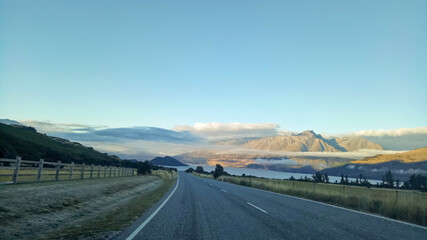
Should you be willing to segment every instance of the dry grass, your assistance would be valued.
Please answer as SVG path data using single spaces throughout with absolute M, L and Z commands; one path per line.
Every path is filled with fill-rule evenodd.
M 417 149 L 406 152 L 393 154 L 383 154 L 371 157 L 367 157 L 363 159 L 351 161 L 350 163 L 357 164 L 376 164 L 385 162 L 398 160 L 399 161 L 406 163 L 411 163 L 425 161 L 427 160 L 427 148 L 419 148 L 421 149 Z
M 117 178 L 103 178 L 88 180 L 36 183 L 12 185 L 0 185 L 0 233 L 0 239 L 108 239 L 128 226 L 144 212 L 158 201 L 170 188 L 176 180 L 176 172 L 170 178 L 168 173 L 164 171 L 154 171 L 152 176 L 140 176 Z
M 231 183 L 265 190 L 300 197 L 323 202 L 358 210 L 373 213 L 392 218 L 417 224 L 427 226 L 427 193 L 416 191 L 371 188 L 334 184 L 318 183 L 297 181 L 265 179 L 257 178 L 229 176 L 224 176 L 217 179 Z M 212 175 L 198 174 L 194 174 L 201 177 L 212 178 Z
M 21 167 L 19 171 L 18 179 L 18 183 L 37 182 L 38 167 Z M 41 182 L 49 181 L 55 181 L 56 172 L 55 168 L 43 168 Z M 98 178 L 98 172 L 100 178 L 106 177 L 110 177 L 110 169 L 102 167 L 99 170 L 98 166 L 94 166 L 92 174 L 92 178 Z M 0 167 L 0 182 L 8 182 L 12 181 L 13 169 L 3 169 Z M 64 166 L 60 171 L 58 177 L 58 181 L 70 180 L 71 166 Z M 75 165 L 75 166 L 72 172 L 72 180 L 82 179 L 82 169 L 81 165 Z M 90 179 L 90 166 L 85 166 L 83 173 L 83 179 Z M 119 168 L 111 168 L 111 177 L 117 177 L 119 174 Z M 1 176 L 2 175 L 11 175 L 9 176 Z

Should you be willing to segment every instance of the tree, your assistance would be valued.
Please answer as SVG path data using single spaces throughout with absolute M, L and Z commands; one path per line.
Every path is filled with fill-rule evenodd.
M 329 178 L 328 174 L 324 174 L 324 181 L 325 183 L 329 183 Z
M 143 162 L 138 162 L 138 166 L 137 171 L 138 175 L 144 175 L 148 173 L 149 174 L 151 174 L 151 170 L 153 167 L 153 165 L 152 165 L 147 161 Z
M 386 173 L 386 174 L 384 178 L 385 182 L 389 187 L 393 187 L 394 185 L 394 178 L 390 170 Z
M 190 167 L 191 168 L 189 168 L 186 170 L 184 171 L 187 173 L 191 173 L 195 171 L 194 169 Z
M 202 166 L 197 166 L 195 172 L 198 173 L 204 173 L 204 170 Z
M 321 173 L 320 172 L 316 172 L 313 176 L 312 174 L 312 177 L 315 183 L 316 182 L 323 182 L 323 177 Z
M 224 174 L 224 170 L 222 166 L 220 164 L 216 164 L 215 171 L 214 170 L 213 175 L 215 179 L 220 176 Z
M 420 174 L 412 174 L 408 182 L 409 187 L 411 188 L 420 190 L 424 188 L 424 189 L 427 188 L 427 177 Z

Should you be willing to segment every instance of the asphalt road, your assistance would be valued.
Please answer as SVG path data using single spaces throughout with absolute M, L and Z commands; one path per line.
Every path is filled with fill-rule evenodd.
M 153 213 L 170 194 L 172 190 L 155 206 L 118 237 L 118 239 L 126 239 L 151 215 L 152 219 L 138 232 L 133 239 L 329 239 L 427 239 L 427 228 L 420 227 L 332 206 L 279 194 L 272 193 L 207 179 L 199 178 L 187 173 L 180 172 L 178 187 L 161 209 L 154 216 Z

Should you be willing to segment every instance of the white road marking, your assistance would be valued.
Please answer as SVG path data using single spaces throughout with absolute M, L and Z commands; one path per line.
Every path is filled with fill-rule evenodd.
M 253 207 L 265 213 L 269 213 L 268 212 L 261 208 L 249 202 L 246 203 Z
M 178 176 L 177 183 L 175 188 L 165 201 L 144 221 L 133 233 L 126 238 L 126 240 L 131 240 L 147 225 L 152 219 L 161 209 L 167 202 L 169 200 L 176 190 L 179 184 L 179 174 Z
M 317 204 L 323 205 L 335 208 L 352 212 L 360 214 L 378 218 L 398 223 L 427 230 L 427 227 L 410 223 L 408 222 L 404 222 L 399 220 L 388 218 L 383 216 L 377 215 L 370 213 L 362 212 L 355 210 L 342 207 L 329 204 L 308 199 L 306 199 L 290 195 L 288 195 L 280 193 L 272 192 L 265 190 L 239 185 L 228 183 L 228 184 L 254 190 L 277 195 L 284 197 L 292 198 L 305 201 L 311 202 Z
M 222 191 L 227 193 L 227 191 L 223 189 L 221 189 Z

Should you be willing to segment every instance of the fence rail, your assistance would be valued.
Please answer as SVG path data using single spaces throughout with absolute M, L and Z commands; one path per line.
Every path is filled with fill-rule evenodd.
M 136 169 L 132 168 L 105 166 L 91 164 L 91 165 L 69 163 L 53 162 L 46 162 L 42 159 L 38 161 L 22 160 L 20 156 L 15 159 L 10 159 L 0 158 L 0 184 L 12 184 L 28 182 L 35 182 L 58 181 L 83 179 L 102 178 L 113 177 L 132 176 L 136 175 Z

